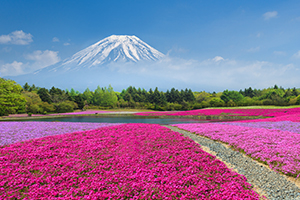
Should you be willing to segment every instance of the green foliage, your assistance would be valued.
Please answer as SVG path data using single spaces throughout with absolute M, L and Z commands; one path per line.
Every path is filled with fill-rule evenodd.
M 88 87 L 83 93 L 83 97 L 82 95 L 83 99 L 86 101 L 86 104 L 90 104 L 92 100 L 93 96 L 93 94 L 89 89 Z
M 8 115 L 11 114 L 15 113 L 19 110 L 25 109 L 26 102 L 25 98 L 21 95 L 22 87 L 14 81 L 1 78 L 0 79 L 0 116 Z
M 40 88 L 37 92 L 37 93 L 43 102 L 52 103 L 51 96 L 48 90 L 49 89 L 44 88 Z
M 222 107 L 226 104 L 225 103 L 221 98 L 217 97 L 213 97 L 209 102 L 210 106 L 215 107 Z
M 205 101 L 209 102 L 211 99 L 212 98 L 213 98 L 211 94 L 204 91 L 199 93 L 198 93 L 195 98 L 196 98 L 196 101 L 200 103 L 203 101 Z
M 296 103 L 294 104 L 299 105 L 300 105 L 300 94 L 296 99 Z
M 45 114 L 55 112 L 70 112 L 77 108 L 82 109 L 107 109 L 116 107 L 119 108 L 137 108 L 159 110 L 183 110 L 198 109 L 210 107 L 223 107 L 265 105 L 300 105 L 300 93 L 299 89 L 285 89 L 276 85 L 273 87 L 260 90 L 249 87 L 239 91 L 230 91 L 226 90 L 222 92 L 194 92 L 190 89 L 180 90 L 173 88 L 165 92 L 159 91 L 157 87 L 153 91 L 150 87 L 149 91 L 131 86 L 121 92 L 115 92 L 111 86 L 102 88 L 99 85 L 94 91 L 90 91 L 88 87 L 83 93 L 81 93 L 72 88 L 66 91 L 53 87 L 49 90 L 45 88 L 39 88 L 34 85 L 30 86 L 26 82 L 22 89 L 19 85 L 17 90 L 13 95 L 18 101 L 14 104 L 10 98 L 12 92 L 5 92 L 7 87 L 12 83 L 16 85 L 16 82 L 1 79 L 1 84 L 7 85 L 0 89 L 0 110 L 0 115 L 6 115 L 12 113 L 40 113 Z M 19 93 L 19 100 L 17 96 L 15 93 Z M 23 90 L 21 97 L 20 90 Z M 8 91 L 12 91 L 11 87 Z
M 42 101 L 39 96 L 39 95 L 33 92 L 23 91 L 22 94 L 26 100 L 26 113 L 31 113 L 35 114 L 37 113 L 41 113 L 42 111 L 38 105 L 38 103 L 41 103 Z
M 56 103 L 53 104 L 55 108 L 55 112 L 59 113 L 72 112 L 74 111 L 74 109 L 78 108 L 77 104 L 74 102 L 67 100 L 62 102 Z
M 209 102 L 205 101 L 202 101 L 201 104 L 202 108 L 206 108 L 211 106 L 210 105 Z
M 91 101 L 92 103 L 92 104 L 100 106 L 113 108 L 117 104 L 118 98 L 113 89 L 111 85 L 110 84 L 108 88 L 100 88 L 100 86 L 98 86 L 96 90 L 95 90 Z
M 29 91 L 30 87 L 28 83 L 26 82 L 23 87 L 23 88 L 25 91 Z
M 43 113 L 42 107 L 41 109 L 38 105 L 39 104 L 30 104 L 26 109 L 27 113 L 31 113 L 35 114 L 39 113 Z
M 235 103 L 236 103 L 242 100 L 244 97 L 243 95 L 236 91 L 230 91 L 227 90 L 223 91 L 223 92 L 220 98 L 226 103 L 227 103 L 231 100 Z
M 229 107 L 235 107 L 236 105 L 236 104 L 233 100 L 229 100 L 226 105 Z
M 50 104 L 46 102 L 40 102 L 38 105 L 42 110 L 45 115 L 45 111 L 47 113 L 51 113 L 55 112 L 55 108 L 54 105 Z

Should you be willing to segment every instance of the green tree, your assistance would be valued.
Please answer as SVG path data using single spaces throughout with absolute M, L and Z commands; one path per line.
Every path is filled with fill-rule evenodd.
M 300 94 L 296 99 L 296 103 L 294 104 L 299 105 L 300 105 Z
M 19 110 L 24 110 L 25 108 L 26 102 L 25 98 L 21 95 L 22 87 L 14 81 L 1 78 L 0 79 L 0 116 L 8 115 L 11 114 L 15 113 Z
M 204 91 L 202 92 L 200 92 L 200 93 L 196 95 L 196 101 L 200 103 L 203 101 L 205 101 L 209 102 L 210 101 L 212 97 L 211 94 L 208 93 Z
M 25 91 L 29 91 L 30 87 L 28 83 L 26 82 L 23 87 L 23 88 Z
M 114 107 L 116 104 L 118 100 L 117 96 L 114 91 L 111 85 L 110 84 L 108 88 L 105 87 L 103 93 L 103 95 L 101 101 L 101 106 L 108 107 Z
M 43 102 L 52 103 L 51 96 L 49 93 L 48 89 L 44 88 L 40 88 L 37 93 Z
M 95 91 L 94 90 L 94 95 L 92 101 L 94 105 L 96 105 L 106 107 L 114 107 L 116 104 L 118 100 L 118 98 L 111 85 L 110 84 L 108 88 L 100 88 L 100 86 L 99 85 Z
M 88 87 L 83 93 L 83 97 L 87 102 L 87 104 L 90 104 L 92 100 L 93 96 L 93 94 L 89 89 Z
M 84 105 L 85 105 L 84 102 L 83 95 L 82 94 L 78 94 L 80 95 L 77 95 L 74 97 L 74 101 L 78 106 L 79 109 L 83 109 Z
M 43 111 L 43 109 L 39 107 L 39 105 L 38 104 L 42 102 L 42 101 L 38 94 L 37 94 L 33 92 L 23 91 L 22 94 L 25 97 L 26 101 L 26 112 L 29 113 L 34 113 L 34 114 L 38 113 L 42 113 Z
M 55 111 L 59 113 L 72 112 L 74 111 L 74 109 L 78 108 L 77 104 L 74 102 L 66 100 L 66 101 L 56 103 L 52 104 L 55 106 Z
M 213 97 L 209 102 L 209 104 L 213 107 L 221 107 L 225 105 L 224 101 L 218 97 Z
M 55 109 L 54 105 L 50 104 L 46 102 L 41 102 L 37 105 L 45 112 L 50 113 L 55 111 Z
M 227 90 L 223 91 L 223 92 L 220 98 L 227 104 L 230 100 L 231 100 L 236 103 L 240 101 L 244 98 L 243 95 L 236 91 L 230 91 Z
M 33 84 L 29 89 L 28 91 L 30 92 L 35 91 L 39 90 L 37 89 L 39 88 L 35 88 L 37 87 Z
M 300 93 L 295 87 L 294 87 L 292 91 L 292 95 L 294 96 L 298 96 Z

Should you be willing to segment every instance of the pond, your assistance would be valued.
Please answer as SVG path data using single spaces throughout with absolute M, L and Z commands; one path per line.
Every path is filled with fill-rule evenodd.
M 74 117 L 53 118 L 45 118 L 39 119 L 25 120 L 28 121 L 50 121 L 71 122 L 83 122 L 104 123 L 140 123 L 161 124 L 170 124 L 189 123 L 206 123 L 211 122 L 213 121 L 205 120 L 190 119 L 176 118 L 149 118 L 145 117 L 127 116 L 123 117 L 117 116 L 119 117 L 113 117 L 89 116 L 72 116 Z

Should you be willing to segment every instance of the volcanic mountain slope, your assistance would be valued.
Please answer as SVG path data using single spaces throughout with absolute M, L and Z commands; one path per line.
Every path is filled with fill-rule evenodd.
M 144 42 L 135 36 L 121 35 L 112 35 L 74 54 L 73 56 L 55 64 L 28 74 L 16 76 L 4 77 L 14 80 L 23 86 L 26 82 L 42 87 L 50 88 L 53 86 L 63 88 L 72 88 L 84 89 L 88 87 L 92 88 L 98 85 L 106 86 L 111 83 L 115 87 L 123 88 L 132 85 L 137 85 L 141 86 L 155 82 L 157 80 L 146 74 L 138 74 L 137 71 L 141 70 L 143 67 L 154 64 L 165 56 L 165 55 Z
M 53 72 L 58 71 L 64 71 L 84 69 L 93 68 L 95 67 L 112 63 L 124 63 L 128 62 L 137 63 L 143 61 L 157 61 L 165 55 L 155 49 L 135 36 L 121 35 L 112 35 L 74 54 L 72 57 L 68 58 L 61 62 L 54 65 L 41 70 L 36 71 L 35 74 L 39 73 L 42 71 L 49 71 Z

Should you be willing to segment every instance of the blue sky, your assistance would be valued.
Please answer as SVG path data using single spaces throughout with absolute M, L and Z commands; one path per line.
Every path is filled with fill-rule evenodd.
M 206 75 L 201 79 L 208 85 L 202 89 L 211 90 L 236 89 L 250 86 L 258 88 L 268 87 L 277 84 L 286 87 L 300 87 L 299 74 L 300 76 L 300 1 L 279 1 L 275 0 L 263 1 L 256 0 L 250 1 L 239 0 L 233 1 L 175 1 L 140 1 L 136 0 L 126 1 L 35 1 L 30 0 L 26 1 L 1 0 L 0 13 L 0 76 L 15 75 L 31 72 L 40 68 L 48 66 L 66 58 L 88 46 L 108 36 L 122 34 L 135 35 L 156 49 L 180 62 L 183 66 L 187 63 L 193 63 L 192 67 L 185 69 L 194 71 L 199 65 L 199 77 Z M 191 75 L 174 72 L 174 77 L 185 76 L 182 79 L 187 87 L 195 88 L 196 83 L 204 85 L 204 82 L 188 81 Z M 211 83 L 209 78 L 219 71 L 220 72 Z

